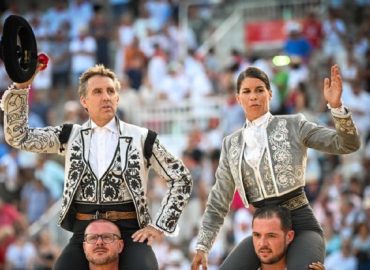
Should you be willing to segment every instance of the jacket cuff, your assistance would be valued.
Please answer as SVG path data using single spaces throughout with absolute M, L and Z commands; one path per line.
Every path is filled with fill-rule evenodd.
M 207 254 L 209 253 L 209 251 L 207 247 L 203 245 L 199 244 L 197 244 L 195 249 L 198 250 L 202 251 Z
M 351 114 L 348 108 L 344 106 L 343 105 L 337 108 L 331 108 L 329 104 L 327 104 L 327 107 L 331 110 L 331 114 L 335 117 L 340 118 L 347 118 L 352 115 Z
M 31 87 L 31 86 L 26 87 L 28 88 L 18 89 L 15 87 L 15 83 L 12 83 L 4 92 L 4 93 L 0 101 L 0 108 L 3 112 L 5 110 L 6 102 L 7 97 L 11 94 L 27 94 Z
M 179 226 L 176 226 L 176 227 L 175 231 L 170 233 L 171 232 L 168 232 L 159 227 L 154 224 L 151 223 L 147 225 L 150 226 L 158 230 L 159 231 L 163 232 L 165 236 L 171 237 L 175 237 L 178 236 L 179 230 Z

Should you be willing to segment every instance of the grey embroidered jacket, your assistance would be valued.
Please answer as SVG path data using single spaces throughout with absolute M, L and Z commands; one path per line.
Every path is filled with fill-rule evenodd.
M 243 159 L 245 148 L 245 142 L 243 138 L 243 128 L 224 138 L 218 170 L 216 172 L 216 181 L 209 195 L 206 210 L 203 216 L 201 227 L 198 236 L 197 249 L 208 252 L 211 248 L 230 206 L 235 190 L 238 191 L 245 206 L 249 208 L 249 203 L 258 201 L 268 198 L 278 197 L 293 191 L 305 185 L 305 172 L 307 157 L 307 148 L 313 148 L 330 154 L 346 154 L 356 151 L 360 145 L 359 136 L 349 113 L 341 117 L 333 117 L 336 130 L 317 125 L 306 120 L 302 114 L 278 116 L 271 116 L 266 130 L 267 146 L 264 151 L 258 166 L 258 170 L 253 170 Z
M 129 190 L 135 206 L 140 227 L 151 224 L 169 235 L 176 234 L 177 223 L 181 213 L 188 201 L 192 187 L 192 180 L 188 170 L 179 159 L 174 158 L 156 139 L 153 146 L 153 153 L 150 159 L 150 166 L 167 182 L 168 190 L 162 201 L 162 204 L 153 223 L 149 214 L 147 203 L 146 191 L 148 171 L 147 161 L 144 157 L 143 148 L 144 142 L 148 133 L 146 129 L 117 120 L 120 132 L 119 143 L 122 176 Z M 69 211 L 82 177 L 88 165 L 89 146 L 91 141 L 91 120 L 81 125 L 74 124 L 67 143 L 62 146 L 59 140 L 59 136 L 62 130 L 62 126 L 39 128 L 28 127 L 28 90 L 12 90 L 5 91 L 1 104 L 4 114 L 4 121 L 5 139 L 12 147 L 39 153 L 57 153 L 65 156 L 65 179 L 61 211 L 60 212 L 59 225 L 68 230 L 72 230 L 74 218 Z

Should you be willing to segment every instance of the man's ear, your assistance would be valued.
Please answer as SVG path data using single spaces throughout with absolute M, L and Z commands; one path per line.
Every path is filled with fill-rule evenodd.
M 120 245 L 119 249 L 119 253 L 121 253 L 124 247 L 124 241 L 121 239 L 119 243 Z
M 288 244 L 289 244 L 293 241 L 295 234 L 296 233 L 292 230 L 290 230 L 287 232 L 286 239 Z
M 82 96 L 80 98 L 80 102 L 82 106 L 86 109 L 87 109 L 86 103 L 86 99 Z

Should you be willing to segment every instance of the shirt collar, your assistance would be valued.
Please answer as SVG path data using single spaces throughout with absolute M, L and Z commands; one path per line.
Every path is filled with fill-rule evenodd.
M 104 128 L 108 130 L 113 133 L 118 133 L 118 129 L 116 123 L 116 119 L 114 118 L 112 118 L 110 122 L 108 122 L 105 126 L 101 127 L 99 127 L 92 119 L 91 122 L 91 127 L 93 130 L 99 128 Z
M 246 126 L 247 128 L 253 126 L 259 127 L 266 126 L 267 126 L 268 121 L 271 115 L 272 114 L 268 111 L 263 115 L 256 119 L 252 121 L 246 120 Z

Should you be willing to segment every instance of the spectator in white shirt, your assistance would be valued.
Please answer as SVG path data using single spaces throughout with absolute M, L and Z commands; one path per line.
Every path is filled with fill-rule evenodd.
M 325 266 L 327 270 L 356 270 L 358 262 L 357 263 L 357 258 L 354 256 L 351 241 L 350 239 L 342 239 L 341 248 L 340 250 L 334 252 L 327 257 L 325 261 Z

